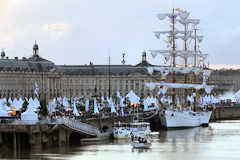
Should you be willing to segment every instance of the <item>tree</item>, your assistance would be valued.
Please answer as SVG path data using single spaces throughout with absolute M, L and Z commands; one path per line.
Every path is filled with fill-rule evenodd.
M 28 103 L 26 99 L 25 99 L 23 104 L 22 107 L 21 112 L 25 112 L 29 103 Z
M 41 100 L 43 101 L 40 101 L 39 114 L 44 115 L 42 116 L 47 116 L 48 115 L 48 111 L 47 106 L 45 100 Z
M 129 107 L 130 107 L 130 101 L 128 97 L 125 97 L 123 103 Z

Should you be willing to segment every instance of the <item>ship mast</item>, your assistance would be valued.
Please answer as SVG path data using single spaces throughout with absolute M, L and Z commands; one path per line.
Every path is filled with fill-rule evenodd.
M 196 63 L 197 59 L 196 53 L 197 55 L 197 48 L 196 50 L 197 46 L 197 42 L 196 33 L 196 29 L 194 25 L 194 33 L 195 37 L 194 44 L 194 52 L 195 50 L 194 59 L 194 67 L 197 67 Z M 197 98 L 196 100 L 197 97 L 196 90 L 194 87 L 193 92 L 195 94 L 194 97 L 194 110 L 196 110 L 197 104 Z M 193 82 L 196 83 L 197 83 L 196 80 L 196 76 L 194 73 L 194 77 Z
M 176 106 L 175 99 L 176 99 L 176 95 L 175 88 L 173 88 L 172 91 L 172 102 L 173 106 Z M 174 33 L 175 30 L 175 18 L 176 17 L 172 16 L 172 29 Z M 175 51 L 175 41 L 174 34 L 172 34 L 172 42 L 173 40 L 172 48 L 173 52 Z M 172 76 L 172 83 L 175 83 L 176 82 L 175 71 L 173 71 Z M 173 61 L 173 67 L 176 67 L 176 63 L 175 61 L 176 57 L 174 53 L 173 54 L 173 57 L 172 55 Z M 172 14 L 173 16 L 174 14 L 174 9 L 173 7 Z
M 150 82 L 144 84 L 152 91 L 155 87 L 159 87 L 159 94 L 165 94 L 169 88 L 171 89 L 172 105 L 176 107 L 176 88 L 184 89 L 184 107 L 188 107 L 187 100 L 188 94 L 188 90 L 193 88 L 194 94 L 194 108 L 196 108 L 196 91 L 200 89 L 204 89 L 208 94 L 214 86 L 206 85 L 206 79 L 211 75 L 211 70 L 203 70 L 203 68 L 197 66 L 197 57 L 201 57 L 205 60 L 208 54 L 203 54 L 199 51 L 197 51 L 197 39 L 200 43 L 202 40 L 202 36 L 196 36 L 196 30 L 195 25 L 201 21 L 198 19 L 192 19 L 188 18 L 189 14 L 188 12 L 178 9 L 179 13 L 174 13 L 176 9 L 172 8 L 172 13 L 161 14 L 157 14 L 158 20 L 163 20 L 167 17 L 169 17 L 171 21 L 171 27 L 170 31 L 153 31 L 157 39 L 160 39 L 160 35 L 164 34 L 168 34 L 168 48 L 170 49 L 164 50 L 150 50 L 151 54 L 152 54 L 153 58 L 158 54 L 162 54 L 167 62 L 171 56 L 172 58 L 171 65 L 167 67 L 168 66 L 158 67 L 147 67 L 149 74 L 152 74 L 154 70 L 160 71 L 162 75 L 161 82 L 159 83 Z M 184 41 L 184 50 L 176 50 L 176 40 L 178 39 Z M 188 50 L 187 43 L 189 38 L 195 39 L 194 50 Z M 184 62 L 184 66 L 180 67 L 176 65 L 176 58 L 183 58 Z M 184 83 L 176 80 L 176 73 L 184 74 Z M 188 24 L 190 23 L 194 24 L 195 35 L 192 35 L 192 31 L 188 31 Z M 175 22 L 178 22 L 184 26 L 184 30 L 180 31 L 176 29 Z M 196 76 L 201 74 L 203 75 L 203 83 L 198 85 Z M 194 57 L 194 65 L 188 66 L 188 58 Z M 189 83 L 188 78 L 190 73 L 194 73 L 193 83 Z M 166 76 L 171 73 L 171 79 L 170 83 L 165 82 Z M 180 17 L 177 20 L 176 17 Z M 178 105 L 180 105 L 178 100 Z M 203 60 L 200 61 L 203 62 Z
M 187 103 L 188 89 L 184 89 L 184 104 L 186 108 L 188 104 Z M 184 36 L 186 39 L 187 33 L 187 26 L 185 23 L 184 28 L 185 32 Z M 187 50 L 187 41 L 185 38 L 184 43 L 184 48 L 186 52 Z M 187 80 L 188 76 L 189 75 L 185 74 L 184 83 L 185 83 L 189 82 Z M 187 67 L 187 58 L 186 56 L 184 60 L 185 62 L 185 67 Z

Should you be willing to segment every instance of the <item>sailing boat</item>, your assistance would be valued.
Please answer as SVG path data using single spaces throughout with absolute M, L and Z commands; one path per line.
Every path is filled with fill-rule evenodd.
M 206 93 L 210 93 L 214 86 L 209 85 L 208 86 L 206 82 L 212 71 L 204 65 L 204 62 L 207 58 L 208 54 L 204 54 L 199 50 L 197 50 L 197 41 L 199 44 L 202 40 L 203 36 L 198 36 L 196 32 L 197 30 L 197 25 L 201 21 L 198 19 L 189 19 L 189 12 L 183 11 L 179 9 L 173 9 L 172 13 L 164 14 L 157 14 L 158 20 L 164 20 L 167 16 L 170 20 L 170 31 L 155 31 L 155 36 L 159 39 L 161 34 L 167 34 L 167 49 L 163 50 L 149 50 L 154 58 L 158 54 L 163 55 L 165 60 L 164 65 L 166 66 L 150 67 L 147 68 L 149 73 L 151 74 L 155 71 L 161 72 L 161 82 L 150 82 L 145 85 L 151 90 L 159 87 L 159 94 L 166 94 L 168 89 L 172 89 L 170 102 L 164 104 L 160 101 L 162 107 L 160 113 L 159 111 L 159 116 L 162 126 L 167 127 L 194 127 L 208 124 L 213 108 L 208 106 L 204 106 L 197 101 L 197 90 L 204 89 Z M 192 88 L 192 94 L 194 98 L 194 105 L 189 105 L 187 100 L 188 92 Z M 191 50 L 187 43 L 194 39 L 194 50 Z M 183 50 L 180 50 L 177 44 L 178 40 L 183 41 Z M 183 30 L 181 31 L 177 29 L 177 24 L 183 25 Z M 184 89 L 184 94 L 183 99 L 184 100 L 180 101 L 182 90 L 180 89 Z M 171 80 L 167 82 L 167 75 L 171 75 Z M 176 74 L 183 75 L 183 78 L 180 77 L 176 78 Z M 185 63 L 183 65 L 177 64 L 182 61 Z M 197 75 L 201 80 L 197 82 Z M 192 58 L 193 62 L 194 63 L 190 64 L 189 63 Z M 191 23 L 193 25 L 192 30 L 190 27 Z M 169 64 L 168 61 L 171 57 L 171 61 Z M 197 64 L 197 59 L 199 61 Z M 189 77 L 194 77 L 190 79 Z M 177 92 L 179 93 L 177 96 Z

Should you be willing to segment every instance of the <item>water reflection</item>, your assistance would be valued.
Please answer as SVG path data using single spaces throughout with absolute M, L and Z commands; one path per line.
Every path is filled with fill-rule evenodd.
M 150 153 L 151 152 L 151 148 L 149 149 L 142 149 L 132 148 L 132 153 L 134 153 L 134 152 L 139 154 L 144 153 Z

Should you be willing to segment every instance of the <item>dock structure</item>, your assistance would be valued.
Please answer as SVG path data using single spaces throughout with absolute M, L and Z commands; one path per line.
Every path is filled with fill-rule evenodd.
M 47 147 L 56 146 L 61 147 L 62 145 L 66 145 L 80 143 L 81 139 L 92 138 L 99 138 L 102 133 L 108 129 L 112 129 L 114 122 L 130 122 L 134 119 L 134 115 L 129 115 L 125 117 L 115 116 L 102 117 L 94 118 L 89 118 L 81 121 L 75 120 L 65 117 L 61 117 L 43 120 L 35 121 L 26 121 L 14 119 L 0 119 L 0 143 L 2 146 L 7 145 L 7 146 L 18 150 L 19 149 L 27 147 Z M 240 118 L 240 106 L 235 106 L 223 105 L 221 106 L 217 106 L 212 115 L 210 120 L 218 120 L 225 119 Z M 152 127 L 159 127 L 160 125 L 158 114 L 155 115 L 155 116 L 148 120 Z
M 4 143 L 13 148 L 21 148 L 27 146 L 36 147 L 51 146 L 56 145 L 60 146 L 64 144 L 69 144 L 70 141 L 80 141 L 81 138 L 86 137 L 96 137 L 100 132 L 98 128 L 89 125 L 75 120 L 70 119 L 66 117 L 62 118 L 60 117 L 58 118 L 45 120 L 41 120 L 37 122 L 31 121 L 23 121 L 15 119 L 7 120 L 1 120 L 0 127 L 0 143 Z
M 56 146 L 61 147 L 62 145 L 75 144 L 80 143 L 80 140 L 84 138 L 99 138 L 99 134 L 100 135 L 104 134 L 102 132 L 112 128 L 114 123 L 119 121 L 128 122 L 132 121 L 132 117 L 131 115 L 127 117 L 119 117 L 117 116 L 101 118 L 89 118 L 83 122 L 65 117 L 59 117 L 50 119 L 35 121 L 27 121 L 15 119 L 0 119 L 0 144 L 6 144 L 12 148 L 19 149 L 25 147 L 47 147 Z

